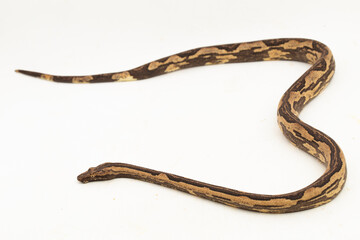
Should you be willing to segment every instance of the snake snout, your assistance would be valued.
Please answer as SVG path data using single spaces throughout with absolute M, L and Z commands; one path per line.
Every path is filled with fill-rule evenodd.
M 88 171 L 85 172 L 79 175 L 78 174 L 77 180 L 83 183 L 86 183 L 92 181 L 93 176 L 92 178 L 94 171 L 95 173 L 95 168 L 91 167 L 93 168 L 89 168 Z

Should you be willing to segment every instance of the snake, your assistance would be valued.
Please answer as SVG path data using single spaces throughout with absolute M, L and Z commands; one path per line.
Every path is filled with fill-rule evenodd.
M 324 173 L 311 184 L 299 190 L 283 194 L 262 194 L 246 192 L 215 185 L 164 172 L 124 163 L 104 163 L 96 167 L 92 167 L 77 177 L 78 181 L 84 183 L 108 180 L 118 178 L 130 178 L 160 185 L 233 207 L 257 212 L 270 213 L 285 213 L 296 212 L 314 208 L 326 204 L 336 197 L 343 188 L 347 175 L 345 158 L 343 152 L 335 141 L 324 133 L 300 120 L 299 115 L 304 106 L 319 94 L 328 84 L 334 74 L 335 68 L 335 62 L 331 50 L 324 44 L 315 40 L 300 38 L 280 38 L 220 45 L 197 48 L 171 55 L 126 71 L 93 75 L 73 76 L 60 76 L 25 70 L 14 70 L 18 72 L 27 75 L 51 81 L 65 83 L 85 83 L 124 82 L 142 80 L 183 69 L 201 66 L 220 64 L 276 60 L 284 60 L 308 63 L 312 66 L 297 80 L 290 87 L 282 96 L 277 109 L 277 122 L 284 135 L 292 144 L 316 158 L 326 167 Z

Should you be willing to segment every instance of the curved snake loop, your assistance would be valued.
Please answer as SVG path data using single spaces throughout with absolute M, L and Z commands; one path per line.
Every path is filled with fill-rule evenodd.
M 78 180 L 84 183 L 94 181 L 107 180 L 117 178 L 131 178 L 153 183 L 175 189 L 220 203 L 239 208 L 253 211 L 273 213 L 283 213 L 299 211 L 313 208 L 327 203 L 337 196 L 343 187 L 346 179 L 346 167 L 344 155 L 335 141 L 325 134 L 303 122 L 298 117 L 299 113 L 308 102 L 319 94 L 327 85 L 334 74 L 335 64 L 332 53 L 328 47 L 318 41 L 306 39 L 274 39 L 250 42 L 203 47 L 190 50 L 157 60 L 127 71 L 95 75 L 81 76 L 58 76 L 23 70 L 15 70 L 24 74 L 56 82 L 75 83 L 119 82 L 140 80 L 153 77 L 178 70 L 192 67 L 216 64 L 274 60 L 288 60 L 304 62 L 312 65 L 284 94 L 280 101 L 277 114 L 279 126 L 284 134 L 293 144 L 321 161 L 326 167 L 324 174 L 311 184 L 305 188 L 289 193 L 277 195 L 268 195 L 249 193 L 213 185 L 197 181 L 172 174 L 123 163 L 105 163 L 90 169 L 78 176 Z

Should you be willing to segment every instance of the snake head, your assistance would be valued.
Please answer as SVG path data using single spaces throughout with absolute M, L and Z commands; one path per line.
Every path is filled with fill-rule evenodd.
M 96 181 L 95 179 L 95 175 L 97 174 L 93 174 L 96 172 L 96 169 L 92 167 L 93 168 L 90 168 L 85 172 L 81 174 L 77 177 L 77 180 L 83 183 L 92 182 L 92 181 Z
M 96 181 L 101 181 L 108 180 L 113 178 L 115 177 L 109 176 L 107 169 L 107 165 L 106 163 L 95 167 L 89 168 L 87 171 L 81 174 L 77 177 L 77 180 L 83 183 L 86 183 Z

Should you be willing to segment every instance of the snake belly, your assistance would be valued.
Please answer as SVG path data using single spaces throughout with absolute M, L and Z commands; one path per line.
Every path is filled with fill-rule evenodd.
M 17 72 L 55 82 L 72 83 L 89 83 L 133 81 L 145 79 L 187 68 L 217 64 L 277 60 L 288 60 L 308 63 L 312 65 L 283 95 L 278 106 L 277 117 L 278 123 L 283 133 L 294 145 L 318 159 L 326 166 L 325 172 L 314 182 L 308 186 L 296 191 L 284 194 L 270 195 L 250 193 L 227 188 L 206 183 L 164 172 L 159 171 L 124 163 L 105 163 L 90 169 L 78 176 L 78 180 L 84 183 L 95 181 L 109 180 L 116 178 L 131 178 L 157 184 L 230 206 L 247 210 L 270 213 L 284 213 L 300 211 L 310 209 L 327 203 L 337 196 L 343 187 L 346 179 L 346 165 L 344 155 L 337 143 L 327 135 L 300 120 L 298 116 L 300 112 L 306 104 L 320 93 L 327 85 L 334 74 L 335 64 L 333 56 L 329 48 L 320 42 L 308 39 L 284 38 L 213 46 L 197 48 L 166 57 L 127 71 L 94 75 L 78 76 L 59 76 L 24 70 L 16 70 Z

